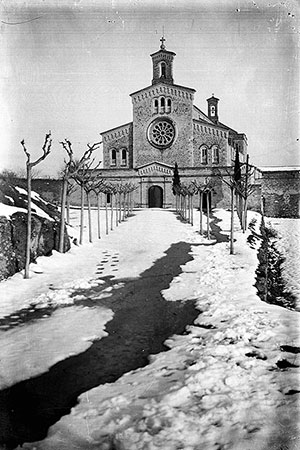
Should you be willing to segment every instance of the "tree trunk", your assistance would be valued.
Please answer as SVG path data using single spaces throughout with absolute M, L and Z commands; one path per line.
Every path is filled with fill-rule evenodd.
M 106 214 L 106 234 L 107 236 L 109 231 L 108 230 L 108 206 L 107 197 L 107 193 L 106 196 L 105 208 Z
M 123 194 L 119 193 L 119 223 L 121 223 L 122 219 L 122 195 Z
M 231 219 L 230 238 L 230 254 L 234 254 L 234 187 L 231 187 Z
M 189 224 L 191 220 L 190 209 L 190 194 L 188 194 L 187 197 L 187 218 Z
M 118 227 L 118 201 L 117 192 L 115 195 L 115 209 L 116 223 L 116 227 Z
M 92 226 L 91 209 L 90 198 L 90 194 L 91 193 L 87 192 L 87 196 L 88 212 L 88 217 L 89 235 L 89 242 L 92 243 Z
M 31 168 L 30 164 L 31 163 L 27 164 L 27 191 L 28 195 L 27 214 L 27 229 L 26 242 L 25 259 L 25 263 L 24 278 L 27 279 L 29 278 L 30 253 L 31 247 L 31 222 L 32 218 L 31 205 Z
M 63 182 L 61 198 L 61 203 L 60 222 L 60 226 L 59 245 L 59 252 L 62 253 L 64 252 L 64 242 L 65 222 L 65 208 L 67 193 L 67 179 L 64 179 Z
M 70 223 L 70 198 L 67 192 L 66 195 L 66 220 L 69 225 Z
M 113 231 L 113 194 L 111 193 L 110 199 L 111 197 L 111 231 Z
M 79 243 L 81 244 L 83 243 L 83 239 L 84 223 L 84 192 L 85 194 L 84 188 L 84 184 L 81 184 L 81 207 L 80 224 L 80 238 Z
M 123 198 L 123 215 L 122 219 L 123 221 L 125 220 L 126 212 L 126 194 L 124 191 Z
M 210 238 L 210 223 L 208 222 L 210 222 L 209 218 L 210 220 L 210 211 L 209 196 L 209 192 L 206 193 L 207 210 L 207 236 L 209 240 Z
M 200 192 L 199 206 L 200 216 L 200 235 L 204 234 L 203 233 L 203 192 Z
M 98 239 L 101 239 L 101 229 L 100 224 L 101 226 L 100 215 L 100 194 L 101 193 L 97 194 L 97 214 L 98 230 Z
M 243 228 L 243 232 L 245 232 L 247 228 L 247 216 L 248 198 L 248 182 L 249 172 L 248 174 L 249 168 L 249 155 L 247 155 L 246 162 L 246 169 L 245 186 L 245 190 L 244 207 Z
M 193 195 L 191 195 L 191 224 L 193 227 Z

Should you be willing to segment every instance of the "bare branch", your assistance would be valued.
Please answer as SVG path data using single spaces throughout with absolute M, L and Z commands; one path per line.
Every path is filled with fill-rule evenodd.
M 30 160 L 30 154 L 27 150 L 25 146 L 25 143 L 24 138 L 21 142 L 21 144 L 25 153 L 27 157 L 27 164 L 29 164 Z

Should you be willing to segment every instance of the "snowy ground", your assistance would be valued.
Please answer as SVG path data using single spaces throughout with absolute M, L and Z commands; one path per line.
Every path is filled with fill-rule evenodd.
M 257 264 L 256 249 L 251 249 L 246 242 L 247 234 L 236 231 L 235 255 L 229 255 L 228 243 L 217 244 L 199 236 L 197 214 L 194 227 L 179 222 L 170 211 L 144 210 L 138 212 L 101 241 L 72 249 L 71 254 L 39 259 L 38 266 L 44 273 L 34 274 L 31 280 L 24 280 L 18 275 L 1 284 L 3 303 L 3 315 L 39 299 L 47 303 L 52 294 L 48 287 L 51 283 L 60 288 L 56 291 L 57 299 L 49 302 L 67 302 L 68 294 L 79 278 L 83 283 L 92 283 L 96 266 L 102 254 L 119 255 L 118 269 L 108 261 L 104 274 L 118 277 L 136 276 L 152 264 L 173 242 L 184 241 L 192 243 L 192 260 L 182 267 L 183 271 L 162 294 L 171 301 L 195 299 L 201 314 L 185 336 L 173 336 L 166 342 L 171 350 L 152 357 L 148 366 L 126 374 L 116 382 L 95 388 L 81 396 L 79 404 L 50 429 L 47 439 L 40 443 L 26 444 L 23 448 L 45 450 L 52 449 L 147 450 L 163 449 L 206 450 L 296 449 L 300 447 L 298 430 L 299 354 L 295 353 L 300 346 L 299 333 L 299 313 L 261 302 L 253 286 Z M 221 219 L 221 229 L 229 231 L 229 213 L 220 210 L 214 213 Z M 295 366 L 281 371 L 277 364 L 281 359 Z M 46 338 L 51 328 L 50 319 L 44 321 L 49 323 L 49 330 L 42 335 Z M 24 354 L 24 361 L 31 356 L 29 349 Z M 10 377 L 17 366 L 11 362 Z M 251 213 L 250 218 L 260 218 L 257 214 Z M 24 293 L 19 304 L 17 297 Z M 82 330 L 81 340 L 87 333 Z M 92 333 L 89 326 L 87 336 Z

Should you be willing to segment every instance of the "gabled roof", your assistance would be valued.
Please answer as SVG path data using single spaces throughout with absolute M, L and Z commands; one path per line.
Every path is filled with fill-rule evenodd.
M 155 88 L 162 85 L 170 88 L 179 88 L 187 90 L 191 92 L 196 92 L 196 90 L 195 89 L 180 85 L 165 83 L 162 82 L 158 83 L 154 84 L 156 85 L 152 85 L 152 84 L 144 88 L 134 92 L 128 95 L 132 96 L 141 92 L 146 91 L 146 90 Z
M 172 166 L 168 164 L 162 162 L 156 161 L 152 161 L 149 163 L 147 163 L 140 166 L 136 167 L 136 169 L 141 169 L 154 164 L 159 164 L 157 165 L 163 166 L 170 169 L 174 169 L 174 168 L 173 164 Z
M 199 108 L 195 105 L 193 105 L 193 109 L 198 113 L 199 113 L 203 116 L 205 116 L 201 119 L 198 120 L 205 120 L 210 124 L 214 124 L 214 122 L 210 120 L 208 116 Z
M 98 134 L 101 134 L 102 135 L 109 132 L 115 131 L 122 128 L 127 126 L 133 124 L 133 122 L 128 122 L 130 123 L 123 124 L 108 130 L 103 131 Z

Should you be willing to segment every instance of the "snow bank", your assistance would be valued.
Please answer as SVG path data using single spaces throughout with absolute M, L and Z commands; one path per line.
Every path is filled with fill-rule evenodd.
M 278 235 L 278 239 L 276 239 L 276 246 L 280 253 L 284 256 L 285 260 L 283 264 L 283 277 L 286 283 L 287 290 L 296 296 L 299 306 L 300 304 L 300 219 L 295 219 L 266 218 L 266 224 L 275 229 Z

